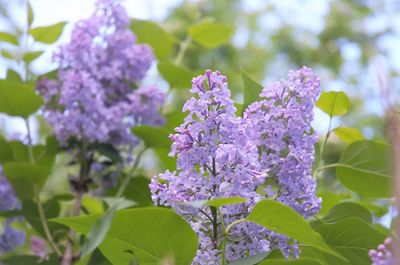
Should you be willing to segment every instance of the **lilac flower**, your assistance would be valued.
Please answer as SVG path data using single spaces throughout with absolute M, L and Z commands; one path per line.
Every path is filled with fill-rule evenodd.
M 111 143 L 116 147 L 128 144 L 134 147 L 138 141 L 130 132 L 130 127 L 144 124 L 153 125 L 160 125 L 163 121 L 159 111 L 164 102 L 165 95 L 153 87 L 141 87 L 137 84 L 143 79 L 153 60 L 153 54 L 149 46 L 136 44 L 134 35 L 129 29 L 130 20 L 119 1 L 107 0 L 99 0 L 96 5 L 96 9 L 93 15 L 88 19 L 80 21 L 75 25 L 70 42 L 60 48 L 54 57 L 59 66 L 58 75 L 58 80 L 42 79 L 37 85 L 37 89 L 45 100 L 45 115 L 59 141 L 66 146 L 69 139 L 73 138 L 91 143 Z
M 0 211 L 8 211 L 12 210 L 16 208 L 18 204 L 18 201 L 16 197 L 13 189 L 11 185 L 5 177 L 2 172 L 2 170 L 0 166 Z
M 393 243 L 391 238 L 386 238 L 388 239 L 385 239 L 384 243 L 379 245 L 377 249 L 378 250 L 371 250 L 369 251 L 369 255 L 372 261 L 372 265 L 394 265 L 395 263 L 393 253 Z
M 6 225 L 2 234 L 0 234 L 0 254 L 13 251 L 17 246 L 20 246 L 24 244 L 25 240 L 25 233 L 22 231 L 17 230 L 7 225 Z
M 266 99 L 254 103 L 247 108 L 244 115 L 246 126 L 246 133 L 260 151 L 260 158 L 261 167 L 268 170 L 268 176 L 272 181 L 267 187 L 267 191 L 276 190 L 275 195 L 277 200 L 290 206 L 306 218 L 314 215 L 320 210 L 320 200 L 315 195 L 316 184 L 311 174 L 314 157 L 314 145 L 318 139 L 310 124 L 313 118 L 313 107 L 320 90 L 319 78 L 308 68 L 304 67 L 299 70 L 289 72 L 288 79 L 274 84 L 264 89 L 260 95 Z
M 43 259 L 47 257 L 48 255 L 48 249 L 47 242 L 43 239 L 37 236 L 31 236 L 31 250 L 34 254 L 35 255 Z
M 11 227 L 11 223 L 13 222 L 13 219 L 6 219 L 3 224 L 4 230 L 0 234 L 0 255 L 4 253 L 13 251 L 15 247 L 22 245 L 25 240 L 25 234 L 23 231 L 19 231 Z M 3 174 L 1 166 L 0 168 L 0 211 L 8 211 L 13 210 L 19 207 L 18 201 L 15 195 L 15 193 L 11 185 L 8 181 Z
M 190 112 L 182 125 L 175 129 L 177 133 L 169 137 L 173 141 L 171 155 L 177 156 L 177 172 L 168 171 L 153 178 L 150 184 L 152 198 L 156 205 L 171 206 L 190 223 L 199 236 L 200 246 L 193 264 L 220 264 L 222 235 L 220 223 L 224 222 L 225 226 L 239 219 L 247 217 L 256 203 L 266 197 L 272 197 L 294 208 L 306 218 L 316 213 L 319 208 L 319 199 L 315 198 L 315 182 L 310 176 L 316 137 L 311 131 L 312 109 L 319 90 L 319 82 L 309 69 L 304 68 L 296 72 L 290 72 L 288 81 L 277 84 L 273 87 L 264 89 L 262 95 L 268 99 L 253 104 L 246 110 L 244 118 L 237 117 L 235 108 L 231 99 L 226 77 L 217 72 L 206 71 L 205 75 L 193 79 L 192 93 L 196 95 L 187 101 L 182 110 Z M 273 232 L 253 223 L 241 223 L 234 226 L 230 231 L 226 249 L 226 257 L 229 262 L 245 256 L 258 254 L 277 248 L 281 249 L 284 255 L 297 257 L 299 253 L 296 243 L 290 243 L 287 237 Z M 208 207 L 199 210 L 189 206 L 187 202 L 239 195 L 247 199 L 246 203 L 221 207 L 223 220 L 220 220 L 213 209 Z M 277 195 L 272 190 L 263 196 L 255 190 L 265 183 L 279 187 L 279 191 Z M 272 89 L 279 93 L 280 98 L 271 98 Z
M 289 79 L 264 89 L 261 95 L 266 98 L 249 106 L 242 118 L 236 116 L 236 110 L 231 99 L 226 77 L 217 72 L 206 71 L 205 75 L 193 79 L 192 93 L 196 95 L 188 100 L 182 109 L 189 112 L 182 125 L 175 129 L 177 133 L 169 137 L 173 141 L 170 155 L 177 156 L 177 172 L 168 171 L 153 178 L 150 184 L 153 202 L 157 205 L 171 206 L 190 223 L 199 236 L 200 246 L 193 264 L 221 264 L 221 250 L 222 234 L 220 222 L 224 222 L 225 226 L 242 218 L 246 218 L 257 202 L 266 197 L 271 197 L 292 207 L 307 218 L 313 215 L 319 210 L 320 202 L 315 196 L 315 182 L 311 176 L 311 168 L 314 157 L 314 144 L 317 139 L 310 125 L 313 116 L 312 112 L 315 100 L 319 92 L 319 80 L 308 68 L 303 68 L 298 71 L 289 73 Z M 297 257 L 299 253 L 296 242 L 291 243 L 287 237 L 271 231 L 253 223 L 239 223 L 230 229 L 226 250 L 226 257 L 229 262 L 239 258 L 265 252 L 279 247 L 286 257 L 291 255 Z M 187 202 L 239 195 L 247 199 L 246 203 L 221 207 L 222 221 L 209 206 L 199 210 L 189 206 Z M 264 195 L 256 191 L 264 184 L 268 184 Z

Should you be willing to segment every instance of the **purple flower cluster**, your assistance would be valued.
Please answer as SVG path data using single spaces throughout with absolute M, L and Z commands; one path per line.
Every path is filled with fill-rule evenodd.
M 217 72 L 206 71 L 205 75 L 193 79 L 191 92 L 196 95 L 187 101 L 183 109 L 189 112 L 182 125 L 175 129 L 177 133 L 170 136 L 173 143 L 170 155 L 177 156 L 177 172 L 168 171 L 153 178 L 150 185 L 153 200 L 156 205 L 171 206 L 190 223 L 200 237 L 200 246 L 193 264 L 221 264 L 222 221 L 227 226 L 237 220 L 247 217 L 256 203 L 266 197 L 272 197 L 294 208 L 306 218 L 315 214 L 320 206 L 320 201 L 315 196 L 315 182 L 311 176 L 311 168 L 314 155 L 314 144 L 317 139 L 310 127 L 313 106 L 319 91 L 319 79 L 307 68 L 303 68 L 296 72 L 290 72 L 288 80 L 264 89 L 261 95 L 265 99 L 252 105 L 246 110 L 243 118 L 235 116 L 236 110 L 231 99 L 226 77 Z M 278 247 L 285 256 L 298 256 L 298 250 L 295 243 L 290 243 L 287 237 L 273 232 L 253 223 L 239 223 L 230 230 L 226 250 L 226 257 L 229 262 L 245 256 L 259 254 Z M 187 204 L 188 202 L 240 195 L 248 200 L 245 203 L 221 207 L 223 221 L 212 208 L 197 209 Z M 259 189 L 266 185 L 266 192 Z
M 274 180 L 266 186 L 265 192 L 270 196 L 274 196 L 279 201 L 288 205 L 307 218 L 316 214 L 320 207 L 320 200 L 315 195 L 316 184 L 311 174 L 314 157 L 314 144 L 319 141 L 310 124 L 313 119 L 313 109 L 316 99 L 320 92 L 320 79 L 308 68 L 304 67 L 299 70 L 289 72 L 288 79 L 274 84 L 264 89 L 260 95 L 266 99 L 254 103 L 248 107 L 244 114 L 244 119 L 248 125 L 246 132 L 260 151 L 260 158 L 261 167 L 268 170 L 268 176 Z
M 25 232 L 17 230 L 11 227 L 12 219 L 6 219 L 3 225 L 4 229 L 0 234 L 0 255 L 4 253 L 13 251 L 17 246 L 24 244 L 25 240 Z M 17 198 L 16 197 L 13 188 L 3 174 L 0 166 L 0 211 L 8 211 L 13 210 L 19 207 Z
M 158 125 L 164 122 L 158 111 L 164 102 L 164 95 L 154 87 L 138 86 L 153 61 L 153 53 L 149 46 L 136 44 L 135 36 L 129 29 L 130 19 L 119 1 L 111 0 L 98 0 L 94 14 L 88 19 L 79 21 L 75 26 L 72 33 L 71 41 L 62 47 L 55 55 L 55 61 L 59 64 L 58 76 L 57 80 L 42 79 L 37 85 L 37 89 L 45 100 L 45 115 L 59 141 L 65 145 L 71 137 L 91 143 L 110 143 L 117 147 L 123 144 L 134 145 L 138 140 L 130 133 L 130 127 L 143 124 L 152 125 Z
M 392 243 L 393 245 L 393 243 L 391 238 L 386 238 L 388 239 L 385 239 L 384 243 L 379 245 L 377 249 L 378 250 L 371 250 L 369 251 L 369 255 L 372 261 L 372 265 L 394 265 L 393 249 Z

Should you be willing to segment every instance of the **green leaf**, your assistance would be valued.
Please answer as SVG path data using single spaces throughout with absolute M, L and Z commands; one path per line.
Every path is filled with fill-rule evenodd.
M 36 51 L 32 52 L 29 52 L 24 54 L 23 59 L 25 62 L 29 63 L 35 60 L 39 57 L 45 52 L 43 51 Z
M 260 94 L 263 88 L 263 86 L 258 83 L 254 80 L 246 73 L 242 70 L 241 73 L 242 78 L 244 85 L 244 95 L 242 111 L 244 112 L 249 105 L 256 101 L 260 99 Z
M 248 256 L 244 258 L 241 258 L 232 262 L 228 263 L 228 265 L 252 265 L 257 264 L 261 261 L 265 259 L 269 253 L 268 251 L 267 253 L 263 253 L 251 256 Z
M 0 163 L 8 162 L 9 161 L 13 159 L 13 155 L 12 150 L 8 142 L 0 135 Z
M 23 118 L 27 118 L 38 110 L 43 103 L 43 99 L 35 93 L 33 89 L 33 85 L 26 85 L 22 83 L 5 80 L 0 80 L 0 111 L 7 114 L 11 116 L 19 116 Z
M 357 218 L 345 218 L 347 219 L 342 219 L 335 223 L 331 224 L 325 224 L 321 222 L 318 222 L 314 229 L 321 234 L 329 246 L 349 260 L 352 265 L 370 265 L 371 261 L 368 255 L 368 251 L 375 248 L 384 241 L 386 236 L 367 223 Z
M 82 250 L 81 259 L 89 254 L 90 254 L 101 244 L 105 237 L 111 226 L 112 221 L 117 210 L 122 201 L 121 199 L 117 200 L 112 206 L 108 208 L 104 215 L 99 219 L 94 224 L 87 236 L 87 239 L 84 244 Z
M 221 45 L 229 42 L 232 36 L 234 31 L 233 27 L 228 25 L 206 21 L 204 21 L 196 25 L 189 27 L 188 31 L 193 40 L 194 40 L 203 46 L 207 48 L 215 48 Z
M 165 127 L 168 132 L 174 132 L 174 129 L 184 122 L 184 118 L 188 115 L 186 113 L 181 111 L 181 107 L 177 110 L 166 114 L 164 116 L 166 120 L 166 124 Z
M 19 199 L 28 199 L 33 198 L 34 194 L 34 188 L 35 186 L 39 188 L 42 187 L 50 174 L 51 173 L 49 169 L 40 165 L 37 165 L 26 162 L 11 162 L 4 164 L 3 169 L 5 174 L 11 183 Z
M 228 205 L 239 204 L 243 203 L 247 201 L 246 198 L 245 198 L 238 196 L 234 196 L 230 197 L 225 197 L 217 198 L 209 200 L 199 200 L 186 203 L 196 208 L 202 208 L 205 206 L 212 206 L 218 208 Z
M 319 260 L 307 258 L 300 258 L 296 260 L 274 259 L 267 259 L 257 265 L 323 265 Z
M 153 205 L 153 200 L 152 202 L 150 190 L 149 188 L 150 180 L 142 176 L 137 176 L 132 178 L 124 194 L 125 197 L 138 203 L 139 206 L 149 206 Z
M 17 82 L 22 82 L 21 76 L 20 76 L 18 72 L 14 71 L 14 70 L 9 68 L 7 71 L 6 78 L 7 80 Z
M 122 158 L 120 153 L 119 152 L 113 145 L 106 143 L 96 143 L 91 146 L 101 154 L 105 156 L 111 160 L 112 162 L 117 163 L 122 162 Z
M 316 103 L 316 106 L 329 115 L 330 117 L 343 115 L 347 113 L 351 105 L 349 99 L 345 93 L 341 91 L 339 92 L 333 91 L 329 91 L 331 92 L 323 92 L 320 97 Z
M 317 192 L 317 197 L 320 197 L 322 201 L 321 204 L 321 209 L 318 214 L 319 215 L 325 215 L 331 208 L 337 204 L 342 200 L 342 196 L 339 194 L 332 192 L 326 191 L 322 191 L 318 193 Z
M 341 183 L 347 188 L 358 193 L 363 196 L 370 197 L 376 197 L 383 198 L 390 197 L 392 189 L 391 156 L 390 147 L 385 144 L 373 141 L 366 140 L 354 142 L 347 147 L 342 154 L 338 164 L 336 164 L 336 174 Z
M 0 41 L 6 42 L 14 45 L 18 46 L 19 44 L 17 37 L 9 33 L 5 32 L 0 32 Z
M 1 49 L 2 56 L 5 58 L 12 60 L 17 57 L 12 51 L 8 51 L 3 49 L 2 51 Z
M 46 234 L 43 228 L 43 226 L 39 216 L 38 207 L 34 201 L 30 200 L 22 200 L 22 214 L 36 232 L 40 234 L 42 237 L 46 238 Z M 43 208 L 46 218 L 54 218 L 58 216 L 60 212 L 60 206 L 58 201 L 49 200 L 49 201 L 43 204 Z M 54 223 L 48 223 L 49 228 L 51 232 L 58 231 L 58 236 L 63 236 L 62 232 L 66 230 L 62 225 Z
M 332 208 L 329 211 L 322 219 L 325 223 L 334 223 L 342 219 L 351 217 L 358 218 L 362 220 L 367 223 L 372 223 L 372 216 L 370 212 L 364 207 L 359 204 L 350 202 L 343 202 L 341 203 L 336 205 Z
M 136 135 L 140 137 L 145 143 L 146 146 L 152 148 L 167 148 L 169 149 L 171 145 L 169 138 L 168 139 L 169 133 L 164 129 L 159 127 L 143 126 L 132 127 L 132 132 Z
M 83 208 L 84 208 L 87 213 L 92 214 L 99 214 L 104 212 L 104 209 L 102 201 L 100 198 L 92 197 L 88 195 L 82 197 L 82 203 L 81 201 L 82 207 Z
M 194 75 L 191 71 L 186 68 L 182 66 L 179 66 L 167 61 L 163 61 L 158 64 L 158 69 L 160 73 L 163 77 L 169 84 L 171 88 L 176 88 L 181 89 L 190 88 L 191 86 L 191 81 Z
M 171 172 L 175 170 L 176 168 L 176 164 L 177 160 L 175 155 L 174 157 L 169 156 L 170 151 L 170 147 L 166 148 L 153 148 L 161 162 L 164 169 L 167 169 L 171 171 Z
M 279 202 L 271 200 L 263 200 L 256 204 L 256 205 L 246 220 L 257 223 L 271 230 L 288 236 L 303 243 L 307 244 L 327 253 L 334 255 L 340 258 L 342 257 L 331 249 L 324 241 L 322 237 L 311 228 L 304 218 L 291 208 Z
M 29 28 L 31 26 L 34 19 L 34 15 L 32 7 L 30 3 L 30 1 L 28 1 L 27 12 L 27 20 Z
M 61 35 L 65 26 L 66 22 L 59 22 L 59 23 L 48 26 L 34 28 L 29 30 L 29 34 L 37 41 L 47 44 L 51 44 L 55 42 Z
M 130 27 L 132 31 L 136 34 L 138 42 L 142 43 L 146 43 L 150 45 L 153 49 L 156 56 L 160 59 L 164 59 L 170 55 L 172 51 L 174 40 L 172 36 L 168 33 L 160 26 L 158 24 L 151 21 L 139 20 L 133 20 Z
M 302 246 L 301 248 L 300 246 L 301 253 L 302 254 L 300 254 L 302 258 L 307 258 L 316 259 L 320 261 L 323 265 L 339 265 L 337 264 L 344 265 L 350 265 L 352 264 L 348 261 L 349 260 L 345 261 L 336 257 L 332 255 L 326 254 L 326 253 L 309 246 Z
M 188 223 L 171 210 L 162 208 L 136 208 L 116 212 L 110 228 L 100 248 L 103 254 L 111 263 L 121 265 L 128 265 L 133 258 L 137 258 L 141 265 L 147 265 L 162 264 L 163 261 L 170 260 L 174 261 L 170 264 L 182 265 L 186 265 L 191 263 L 196 253 L 198 246 L 197 236 Z M 94 224 L 100 217 L 99 215 L 92 215 L 69 218 L 61 218 L 55 219 L 52 221 L 66 225 L 78 232 L 87 235 Z
M 36 145 L 32 147 L 33 151 L 33 154 L 35 158 L 35 164 L 37 164 L 49 169 L 49 171 L 52 167 L 54 162 L 55 156 L 54 158 L 54 153 L 47 153 L 47 150 L 45 146 L 41 145 Z M 29 147 L 21 143 L 23 142 L 17 141 L 10 141 L 8 143 L 12 150 L 13 156 L 15 161 L 18 162 L 29 162 L 30 164 Z
M 347 143 L 350 143 L 361 140 L 365 140 L 365 138 L 361 132 L 358 129 L 354 128 L 341 127 L 335 129 L 334 132 L 339 139 Z

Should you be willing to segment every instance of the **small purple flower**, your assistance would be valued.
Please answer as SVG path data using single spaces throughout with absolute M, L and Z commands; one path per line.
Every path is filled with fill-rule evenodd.
M 25 241 L 25 233 L 22 231 L 17 230 L 7 225 L 6 225 L 2 234 L 0 234 L 0 254 L 1 254 L 13 251 L 16 247 L 23 245 Z
M 25 232 L 17 230 L 11 227 L 12 222 L 16 220 L 14 218 L 10 218 L 5 220 L 3 224 L 4 230 L 0 234 L 0 254 L 13 251 L 16 247 L 24 244 L 25 240 Z M 0 211 L 9 211 L 14 210 L 20 207 L 19 202 L 11 185 L 3 174 L 2 168 L 0 166 Z
M 35 256 L 37 256 L 43 259 L 47 257 L 48 255 L 48 247 L 47 242 L 43 239 L 37 236 L 31 236 L 31 250 Z
M 393 253 L 393 243 L 391 238 L 386 238 L 388 239 L 385 239 L 384 243 L 379 245 L 377 249 L 378 250 L 371 250 L 369 251 L 369 255 L 372 261 L 372 265 L 395 265 Z

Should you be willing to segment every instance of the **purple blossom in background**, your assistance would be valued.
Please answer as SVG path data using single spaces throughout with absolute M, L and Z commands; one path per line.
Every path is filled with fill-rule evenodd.
M 75 26 L 69 43 L 61 47 L 54 57 L 55 61 L 59 64 L 58 80 L 42 79 L 37 85 L 37 89 L 45 100 L 45 115 L 59 141 L 65 145 L 70 138 L 74 138 L 92 143 L 111 143 L 116 147 L 123 144 L 136 145 L 137 139 L 130 133 L 130 127 L 138 125 L 159 125 L 164 123 L 159 111 L 164 102 L 165 95 L 153 87 L 139 87 L 138 83 L 143 79 L 153 60 L 153 54 L 151 48 L 146 45 L 135 44 L 135 37 L 129 29 L 130 20 L 119 1 L 107 0 L 98 0 L 94 14 L 88 19 L 79 21 Z
M 395 264 L 394 260 L 393 251 L 393 243 L 391 238 L 386 238 L 388 239 L 385 239 L 384 243 L 379 245 L 377 249 L 378 250 L 371 250 L 369 251 L 369 255 L 372 261 L 372 265 L 393 265 Z
M 2 234 L 0 234 L 0 254 L 13 251 L 17 246 L 20 246 L 24 244 L 25 240 L 25 233 L 22 231 L 17 230 L 7 225 L 6 225 Z
M 312 118 L 312 108 L 319 91 L 319 83 L 317 78 L 307 67 L 289 74 L 289 79 L 264 90 L 261 95 L 267 98 L 250 106 L 246 111 L 243 119 L 235 115 L 236 110 L 231 99 L 226 77 L 217 72 L 206 71 L 206 74 L 193 79 L 192 93 L 196 95 L 187 101 L 183 109 L 189 112 L 182 125 L 175 129 L 177 133 L 170 136 L 173 143 L 170 155 L 177 156 L 177 172 L 168 171 L 153 178 L 150 185 L 153 200 L 156 205 L 171 206 L 190 223 L 199 236 L 200 246 L 193 264 L 220 264 L 222 235 L 220 224 L 214 231 L 213 222 L 218 224 L 222 221 L 209 207 L 199 210 L 189 206 L 187 202 L 234 196 L 240 196 L 247 199 L 246 203 L 221 207 L 225 226 L 239 219 L 247 217 L 256 203 L 266 197 L 273 197 L 294 208 L 306 218 L 316 213 L 320 206 L 320 201 L 315 196 L 315 181 L 310 177 L 316 137 L 312 132 L 310 125 Z M 230 230 L 226 251 L 227 261 L 233 261 L 242 257 L 266 252 L 279 247 L 285 256 L 292 255 L 296 258 L 299 253 L 296 243 L 289 243 L 288 238 L 253 223 L 239 223 Z M 270 190 L 265 195 L 256 191 L 263 183 L 270 183 Z M 282 97 L 275 99 L 269 96 L 275 90 Z M 278 187 L 279 193 L 273 192 Z M 300 159 L 301 164 L 295 159 Z
M 37 236 L 31 236 L 31 250 L 35 256 L 37 256 L 43 259 L 45 259 L 48 255 L 48 247 L 47 242 L 43 239 Z
M 0 211 L 9 211 L 15 209 L 18 205 L 18 201 L 16 197 L 13 189 L 11 185 L 3 174 L 2 169 L 0 166 Z
M 0 234 L 0 254 L 12 251 L 18 246 L 24 244 L 25 240 L 25 234 L 23 231 L 19 231 L 11 227 L 12 219 L 6 219 L 3 225 L 4 229 Z M 0 211 L 10 211 L 15 209 L 19 207 L 19 203 L 16 197 L 13 189 L 11 185 L 8 181 L 3 174 L 1 166 L 0 168 Z

